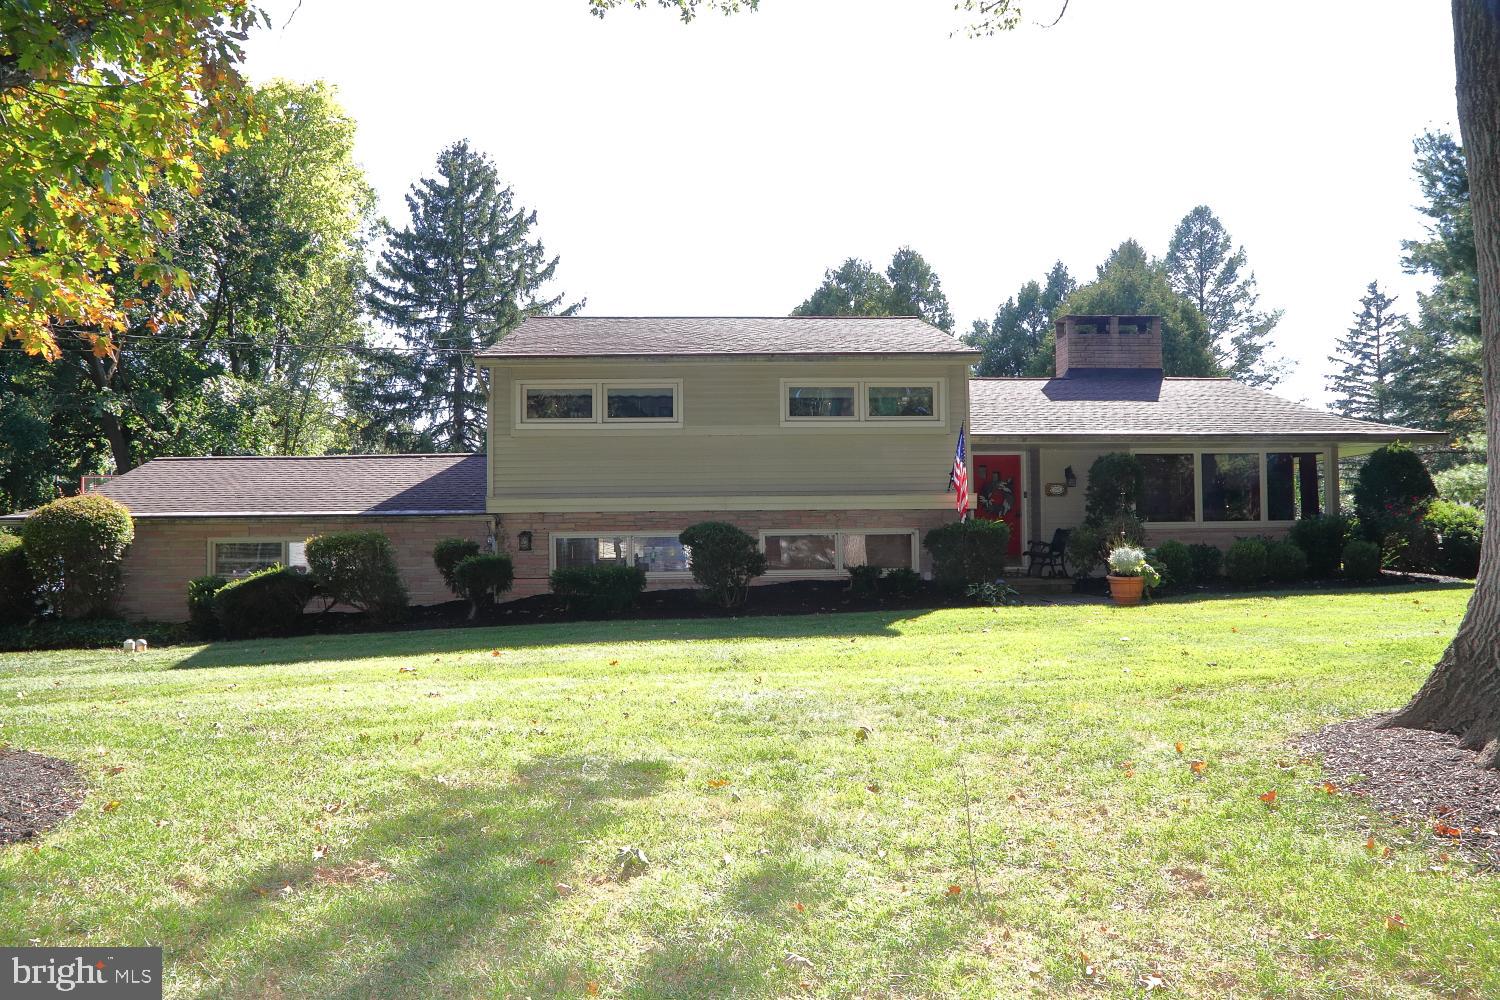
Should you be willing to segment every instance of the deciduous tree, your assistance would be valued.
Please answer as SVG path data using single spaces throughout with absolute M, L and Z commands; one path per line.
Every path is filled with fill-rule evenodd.
M 999 307 L 992 321 L 975 320 L 965 341 L 984 352 L 975 370 L 980 377 L 1047 375 L 1046 343 L 1062 304 L 1077 288 L 1064 263 L 1057 261 L 1042 282 L 1029 281 Z

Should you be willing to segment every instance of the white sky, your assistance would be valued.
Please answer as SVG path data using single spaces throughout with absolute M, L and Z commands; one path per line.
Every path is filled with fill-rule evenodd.
M 1061 24 L 978 41 L 949 33 L 961 23 L 949 0 L 762 0 L 760 12 L 681 24 L 666 10 L 618 10 L 602 21 L 589 15 L 584 0 L 361 2 L 307 0 L 283 29 L 294 0 L 269 0 L 274 26 L 250 42 L 250 77 L 330 80 L 360 127 L 358 154 L 392 222 L 405 223 L 404 193 L 448 142 L 463 137 L 492 156 L 522 203 L 536 209 L 547 250 L 561 256 L 558 287 L 588 300 L 586 314 L 785 314 L 818 285 L 824 268 L 856 255 L 884 266 L 895 248 L 909 242 L 936 267 L 962 331 L 1060 258 L 1085 281 L 1110 248 L 1131 235 L 1160 255 L 1178 219 L 1195 204 L 1208 203 L 1247 250 L 1267 306 L 1285 308 L 1276 346 L 1298 363 L 1282 394 L 1320 402 L 1331 342 L 1347 328 L 1364 285 L 1376 277 L 1401 293 L 1400 306 L 1413 311 L 1415 281 L 1399 273 L 1400 240 L 1421 234 L 1410 142 L 1426 126 L 1456 128 L 1449 5 L 1378 0 L 1075 0 Z M 1029 0 L 1029 18 L 1052 18 L 1059 0 Z

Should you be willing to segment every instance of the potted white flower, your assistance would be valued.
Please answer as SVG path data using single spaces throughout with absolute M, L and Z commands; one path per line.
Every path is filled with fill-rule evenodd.
M 1141 548 L 1128 544 L 1120 544 L 1111 549 L 1107 559 L 1109 571 L 1107 577 L 1112 597 L 1117 604 L 1127 606 L 1139 604 L 1144 594 L 1160 583 L 1161 578 L 1157 571 L 1147 560 L 1145 552 Z

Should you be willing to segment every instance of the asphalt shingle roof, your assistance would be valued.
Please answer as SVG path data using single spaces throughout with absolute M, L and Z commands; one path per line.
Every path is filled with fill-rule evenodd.
M 537 317 L 530 317 L 499 342 L 476 353 L 479 358 L 532 358 L 662 356 L 911 354 L 979 354 L 953 336 L 916 317 Z
M 1209 436 L 1321 436 L 1333 438 L 1399 438 L 1406 441 L 1441 440 L 1442 434 L 1347 418 L 1278 397 L 1269 392 L 1227 379 L 1162 377 L 1158 375 L 1087 374 L 1061 378 L 976 378 L 969 382 L 971 435 L 1087 437 Z
M 371 515 L 484 513 L 486 494 L 486 464 L 483 454 L 415 454 L 299 457 L 206 457 L 154 459 L 107 482 L 97 491 L 124 504 L 134 516 L 281 515 Z

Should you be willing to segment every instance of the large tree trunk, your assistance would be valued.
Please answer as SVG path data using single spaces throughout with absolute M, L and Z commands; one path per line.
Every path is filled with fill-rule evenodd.
M 1488 446 L 1488 497 L 1500 498 L 1500 0 L 1452 0 L 1459 118 L 1466 155 L 1477 253 Z M 1482 763 L 1500 768 L 1500 534 L 1492 524 L 1485 534 L 1475 590 L 1457 635 L 1413 700 L 1387 724 L 1456 733 L 1466 747 L 1482 751 Z

